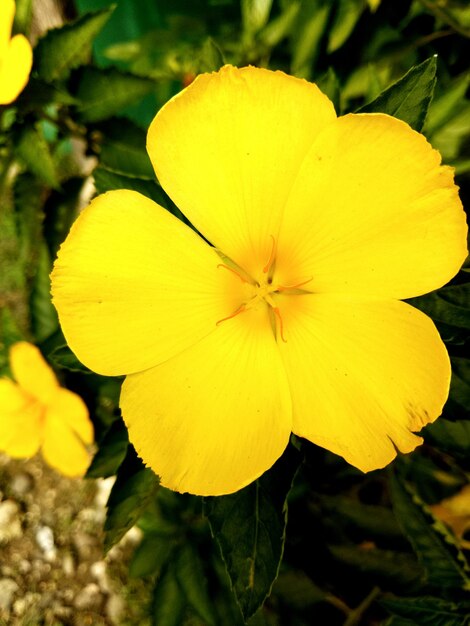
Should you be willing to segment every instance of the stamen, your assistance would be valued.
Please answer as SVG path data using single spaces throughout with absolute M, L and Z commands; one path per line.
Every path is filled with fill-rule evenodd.
M 247 310 L 245 306 L 245 304 L 242 304 L 235 312 L 228 316 L 216 322 L 216 326 L 220 325 L 223 322 L 233 318 L 239 314 L 243 313 Z M 226 268 L 229 269 L 231 268 Z
M 236 275 L 242 282 L 250 284 L 248 280 L 243 277 L 238 271 L 224 264 L 219 264 L 218 263 L 217 268 L 224 268 L 229 271 Z
M 274 313 L 279 321 L 279 331 L 281 338 L 284 343 L 288 343 L 284 336 L 283 326 L 283 322 L 280 311 L 278 307 L 272 307 L 272 309 Z
M 277 286 L 277 291 L 279 292 L 291 290 L 293 289 L 297 289 L 306 284 L 307 284 L 313 280 L 313 277 L 310 278 L 302 282 L 298 283 L 294 285 L 287 286 L 283 286 L 281 285 Z
M 275 257 L 275 240 L 274 238 L 271 234 L 270 236 L 272 240 L 272 246 L 270 254 L 268 261 L 264 267 L 263 268 L 263 273 L 267 273 L 271 267 L 274 261 Z

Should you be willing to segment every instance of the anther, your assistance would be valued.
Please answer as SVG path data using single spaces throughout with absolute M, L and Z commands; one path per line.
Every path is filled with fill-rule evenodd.
M 235 312 L 228 316 L 216 322 L 216 326 L 220 325 L 223 322 L 233 318 L 239 314 L 243 313 L 247 310 L 244 304 L 242 304 Z M 226 268 L 229 269 L 231 268 Z
M 273 307 L 272 309 L 274 313 L 279 321 L 279 333 L 283 342 L 287 344 L 287 341 L 284 336 L 283 326 L 283 322 L 280 311 L 278 307 Z
M 267 273 L 271 267 L 274 261 L 275 257 L 275 240 L 274 238 L 271 234 L 270 236 L 272 240 L 272 245 L 270 255 L 268 261 L 264 267 L 263 268 L 263 273 Z

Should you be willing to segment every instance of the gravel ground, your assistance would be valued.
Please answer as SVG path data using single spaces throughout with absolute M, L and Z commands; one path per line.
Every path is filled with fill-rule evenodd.
M 25 461 L 13 461 L 0 454 L 0 626 L 150 626 L 145 615 L 149 600 L 147 587 L 143 581 L 128 579 L 127 563 L 140 537 L 137 529 L 133 529 L 105 557 L 103 551 L 103 524 L 105 513 L 105 505 L 113 479 L 101 480 L 81 480 L 65 478 L 46 466 L 39 457 Z

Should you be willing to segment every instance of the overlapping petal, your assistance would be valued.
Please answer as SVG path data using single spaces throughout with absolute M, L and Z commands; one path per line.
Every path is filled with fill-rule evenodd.
M 404 303 L 395 301 L 365 300 L 346 296 L 321 294 L 281 298 L 287 342 L 279 345 L 289 380 L 293 403 L 293 432 L 343 457 L 364 472 L 383 467 L 396 456 L 396 451 L 409 452 L 423 441 L 412 433 L 438 417 L 446 400 L 450 381 L 450 362 L 445 348 L 431 320 L 421 312 Z
M 345 292 L 402 299 L 422 294 L 441 286 L 456 274 L 466 255 L 466 234 L 465 217 L 450 168 L 440 166 L 440 155 L 427 142 L 424 137 L 399 120 L 382 114 L 350 115 L 340 118 L 321 133 L 304 162 L 287 204 L 278 245 L 278 261 L 277 268 L 280 284 L 292 284 L 299 280 L 313 278 L 308 288 L 315 292 Z
M 86 444 L 91 444 L 94 438 L 93 427 L 89 417 L 88 409 L 80 396 L 64 388 L 59 388 L 57 392 L 47 407 L 46 416 L 46 420 L 58 421 L 62 421 L 67 427 L 70 430 Z
M 266 309 L 262 307 L 242 314 L 221 324 L 216 331 L 189 349 L 159 366 L 127 377 L 122 388 L 121 409 L 129 431 L 130 439 L 145 462 L 159 474 L 163 485 L 175 490 L 203 495 L 219 495 L 234 492 L 254 480 L 270 467 L 282 453 L 288 442 L 292 426 L 290 395 L 285 374 L 270 326 Z
M 333 104 L 312 84 L 285 74 L 252 67 L 239 69 L 227 66 L 217 73 L 200 75 L 188 88 L 168 102 L 157 115 L 149 129 L 147 147 L 158 178 L 167 192 L 186 216 L 206 238 L 256 278 L 269 257 L 273 238 L 277 236 L 284 207 L 303 160 L 313 141 L 322 129 L 336 119 Z
M 227 316 L 238 306 L 236 295 L 242 284 L 238 277 L 218 266 L 221 262 L 220 256 L 193 231 L 165 210 L 147 198 L 135 192 L 122 190 L 110 192 L 96 198 L 79 217 L 61 248 L 51 277 L 53 298 L 67 341 L 80 360 L 96 372 L 107 375 L 125 374 L 147 369 L 175 355 L 215 330 L 217 321 Z

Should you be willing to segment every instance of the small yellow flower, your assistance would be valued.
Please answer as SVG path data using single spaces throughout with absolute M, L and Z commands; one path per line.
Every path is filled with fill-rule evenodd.
M 67 341 L 85 365 L 104 375 L 127 374 L 120 402 L 131 440 L 142 457 L 171 489 L 205 495 L 228 494 L 246 485 L 266 471 L 283 452 L 292 432 L 338 454 L 363 471 L 384 467 L 400 452 L 409 452 L 423 441 L 413 433 L 438 417 L 449 392 L 450 370 L 448 354 L 430 318 L 400 300 L 443 286 L 458 270 L 466 255 L 466 223 L 451 169 L 440 165 L 440 155 L 404 122 L 383 114 L 352 114 L 337 118 L 331 101 L 313 84 L 284 74 L 251 67 L 239 69 L 227 66 L 217 73 L 202 75 L 160 110 L 149 129 L 147 148 L 158 178 L 165 190 L 206 240 L 149 199 L 131 191 L 113 191 L 96 198 L 77 220 L 61 249 L 52 276 L 54 300 Z
M 67 389 L 60 387 L 54 374 L 43 358 L 39 350 L 32 343 L 20 342 L 13 345 L 10 350 L 10 367 L 16 382 L 6 378 L 0 378 L 0 450 L 15 458 L 28 458 L 34 456 L 40 448 L 45 461 L 52 467 L 67 476 L 80 476 L 84 474 L 89 464 L 89 457 L 84 444 L 91 444 L 93 440 L 93 428 L 88 415 L 88 410 L 80 397 Z
M 15 10 L 15 4 L 14 0 L 0 0 L 0 104 L 8 104 L 15 100 L 20 93 L 24 88 L 28 80 L 32 64 L 32 51 L 30 43 L 23 35 L 19 34 L 11 38 L 11 33 Z

